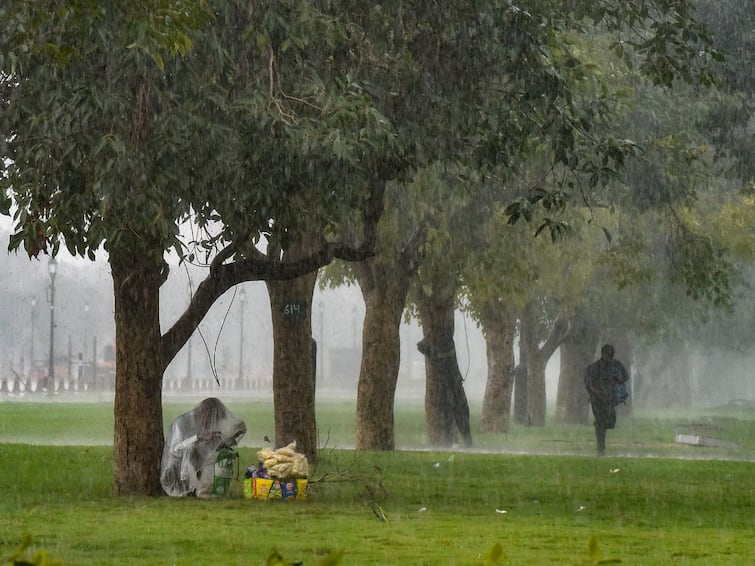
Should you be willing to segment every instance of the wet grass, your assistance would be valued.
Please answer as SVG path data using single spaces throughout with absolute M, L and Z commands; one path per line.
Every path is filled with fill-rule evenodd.
M 632 415 L 620 413 L 617 428 L 608 433 L 608 451 L 615 455 L 650 457 L 755 459 L 755 406 L 732 406 L 703 409 L 663 411 L 635 411 Z M 56 403 L 15 400 L 0 403 L 0 442 L 66 445 L 108 445 L 112 443 L 113 423 L 112 402 L 70 402 Z M 595 449 L 593 428 L 589 425 L 559 425 L 549 421 L 545 427 L 527 427 L 514 424 L 506 434 L 479 434 L 479 410 L 473 403 L 471 417 L 475 451 L 577 455 L 592 455 Z M 318 401 L 318 417 L 319 445 L 324 448 L 352 448 L 355 442 L 355 401 Z M 263 445 L 265 436 L 274 437 L 274 420 L 272 406 L 268 400 L 224 399 L 228 407 L 247 423 L 248 431 L 241 446 L 254 447 Z M 423 406 L 420 402 L 397 403 L 395 414 L 396 446 L 403 449 L 425 449 L 427 445 L 425 430 Z M 177 415 L 193 407 L 200 399 L 168 399 L 164 405 L 164 419 L 167 427 Z M 697 435 L 717 441 L 718 446 L 692 446 L 674 442 L 677 434 Z
M 287 559 L 314 565 L 330 552 L 345 551 L 342 564 L 478 564 L 493 545 L 500 545 L 508 564 L 591 564 L 602 560 L 633 564 L 682 564 L 696 559 L 705 564 L 745 564 L 753 559 L 753 464 L 749 462 L 481 454 L 442 452 L 357 453 L 343 450 L 325 450 L 315 471 L 308 500 L 293 502 L 244 500 L 237 481 L 231 498 L 210 501 L 164 498 L 117 498 L 110 495 L 112 456 L 109 447 L 39 446 L 0 444 L 3 472 L 0 476 L 0 557 L 9 555 L 24 533 L 30 533 L 36 545 L 67 564 L 263 564 L 274 547 Z M 241 462 L 254 462 L 254 449 L 241 448 Z M 378 507 L 385 515 L 385 522 L 376 515 Z
M 107 403 L 68 403 L 64 404 L 0 402 L 0 559 L 10 554 L 26 532 L 32 536 L 35 545 L 68 564 L 263 564 L 274 547 L 287 559 L 315 565 L 332 551 L 345 551 L 342 564 L 479 564 L 495 545 L 501 545 L 505 564 L 692 564 L 753 564 L 752 532 L 755 527 L 755 464 L 753 460 L 753 418 L 750 410 L 729 407 L 703 412 L 682 411 L 666 416 L 642 413 L 620 417 L 618 429 L 609 433 L 609 457 L 592 457 L 593 441 L 591 426 L 514 427 L 507 435 L 475 435 L 476 448 L 513 452 L 499 455 L 457 451 L 399 451 L 391 453 L 366 453 L 334 448 L 353 443 L 353 403 L 323 403 L 318 418 L 323 448 L 307 502 L 262 502 L 242 499 L 238 481 L 228 500 L 112 497 L 112 406 Z M 228 402 L 229 407 L 247 422 L 250 431 L 240 451 L 242 465 L 253 464 L 264 434 L 272 436 L 272 412 L 267 403 L 241 400 Z M 397 440 L 400 446 L 422 446 L 425 438 L 420 405 L 405 405 L 397 410 Z M 673 434 L 694 429 L 737 443 L 737 448 L 701 448 L 675 444 Z M 166 402 L 166 424 L 194 402 Z M 80 438 L 99 445 L 46 446 L 46 442 Z M 381 509 L 387 520 L 377 518 Z

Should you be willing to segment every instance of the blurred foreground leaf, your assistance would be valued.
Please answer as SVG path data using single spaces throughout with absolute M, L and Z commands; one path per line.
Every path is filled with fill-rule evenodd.
M 0 563 L 7 563 L 16 566 L 60 566 L 64 565 L 61 561 L 49 558 L 46 550 L 40 550 L 33 553 L 31 559 L 26 558 L 27 550 L 31 547 L 33 540 L 30 534 L 26 533 L 22 537 L 19 545 L 14 554 L 7 557 L 0 558 Z

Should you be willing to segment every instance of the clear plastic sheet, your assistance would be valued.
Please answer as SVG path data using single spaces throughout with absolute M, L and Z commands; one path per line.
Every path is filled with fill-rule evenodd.
M 160 478 L 163 489 L 168 495 L 178 497 L 193 494 L 200 496 L 210 496 L 213 479 L 213 467 L 221 451 L 234 448 L 246 432 L 245 422 L 239 419 L 217 398 L 206 398 L 193 409 L 178 416 L 173 422 L 166 437 L 162 457 Z

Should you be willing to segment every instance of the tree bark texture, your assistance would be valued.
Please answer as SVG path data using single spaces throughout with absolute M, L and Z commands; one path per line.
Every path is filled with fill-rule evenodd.
M 538 331 L 539 327 L 537 305 L 531 302 L 525 307 L 522 322 L 521 340 L 523 347 L 526 351 L 527 369 L 527 412 L 524 424 L 530 426 L 544 426 L 546 417 L 546 384 L 545 369 L 548 361 L 563 340 L 568 329 L 568 325 L 564 319 L 558 318 L 554 323 L 541 347 L 541 338 Z
M 526 409 L 523 424 L 530 426 L 543 426 L 545 422 L 546 406 L 545 370 L 546 361 L 541 354 L 539 345 L 540 337 L 537 331 L 538 324 L 536 309 L 529 303 L 524 311 L 521 328 L 521 347 L 527 362 L 526 369 Z
M 117 495 L 159 495 L 163 493 L 159 479 L 161 458 L 164 438 L 161 390 L 164 367 L 160 349 L 159 289 L 164 279 L 162 264 L 136 252 L 111 251 L 109 258 L 114 286 L 116 341 L 116 369 L 114 411 L 114 490 Z
M 466 446 L 472 445 L 468 402 L 463 386 L 463 379 L 459 369 L 454 340 L 454 288 L 450 287 L 435 289 L 428 293 L 418 291 L 417 303 L 423 330 L 423 338 L 418 345 L 418 350 L 425 356 L 426 382 L 425 408 L 429 443 L 434 446 L 450 447 L 454 443 L 455 435 L 454 422 Z
M 594 359 L 599 339 L 598 330 L 585 315 L 584 310 L 580 309 L 570 317 L 570 332 L 561 345 L 560 370 L 557 393 L 556 408 L 556 422 L 566 424 L 589 424 L 590 420 L 589 409 L 589 397 L 585 388 L 584 377 L 586 368 Z
M 395 394 L 400 362 L 400 341 L 399 328 L 408 290 L 411 273 L 399 265 L 384 265 L 376 257 L 354 265 L 365 302 L 366 309 L 362 340 L 362 359 L 358 384 L 356 416 L 356 449 L 361 450 L 391 450 L 395 449 L 394 410 Z
M 315 461 L 317 453 L 317 431 L 315 405 L 315 345 L 312 338 L 311 325 L 311 304 L 317 272 L 288 281 L 266 281 L 270 298 L 274 339 L 273 383 L 276 447 L 284 446 L 295 440 L 297 444 L 297 451 L 304 453 L 310 462 Z
M 480 429 L 484 432 L 508 432 L 509 428 L 515 363 L 514 359 L 513 344 L 516 334 L 516 317 L 508 316 L 500 312 L 492 312 L 483 316 L 484 335 L 486 346 L 488 376 L 483 399 Z

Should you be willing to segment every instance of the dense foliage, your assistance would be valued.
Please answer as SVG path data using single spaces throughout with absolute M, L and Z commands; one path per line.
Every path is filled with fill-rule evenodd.
M 389 219 L 409 232 L 389 234 L 394 250 L 416 245 L 426 260 L 422 274 L 428 289 L 443 274 L 452 274 L 451 286 L 458 286 L 458 261 L 502 220 L 537 219 L 554 239 L 563 234 L 565 223 L 552 217 L 570 202 L 584 202 L 589 207 L 615 205 L 623 193 L 616 183 L 629 159 L 641 153 L 637 144 L 614 129 L 621 94 L 585 48 L 585 37 L 598 37 L 621 73 L 635 72 L 657 87 L 670 88 L 680 80 L 708 86 L 715 81 L 710 66 L 719 58 L 706 28 L 693 18 L 690 2 L 677 0 L 574 2 L 532 0 L 516 4 L 492 0 L 437 3 L 239 0 L 222 3 L 186 0 L 37 2 L 13 0 L 0 9 L 0 213 L 14 217 L 10 249 L 24 248 L 32 258 L 65 245 L 72 254 L 91 257 L 102 247 L 108 254 L 114 278 L 119 388 L 116 397 L 116 468 L 133 465 L 119 450 L 155 440 L 160 434 L 160 383 L 162 372 L 218 297 L 236 283 L 254 279 L 292 279 L 336 259 L 358 260 L 372 255 L 388 182 L 392 191 L 414 190 L 429 178 L 428 202 L 414 194 L 407 200 L 418 217 Z M 728 292 L 728 266 L 715 245 L 696 232 L 683 232 L 677 247 L 676 268 L 690 288 L 716 300 Z M 211 268 L 183 316 L 162 336 L 159 321 L 159 289 L 167 275 L 162 257 L 172 248 L 185 260 L 207 262 Z M 670 203 L 664 183 L 633 195 L 651 210 Z M 528 170 L 534 157 L 547 176 L 512 188 L 512 181 Z M 132 440 L 131 403 L 146 415 L 150 425 Z M 308 246 L 296 261 L 286 261 L 285 251 L 306 241 Z M 150 492 L 140 480 L 121 484 L 124 491 Z M 139 473 L 154 474 L 154 449 Z M 651 169 L 673 177 L 662 162 Z M 480 231 L 464 231 L 471 219 Z M 527 274 L 532 268 L 524 261 L 518 268 Z

